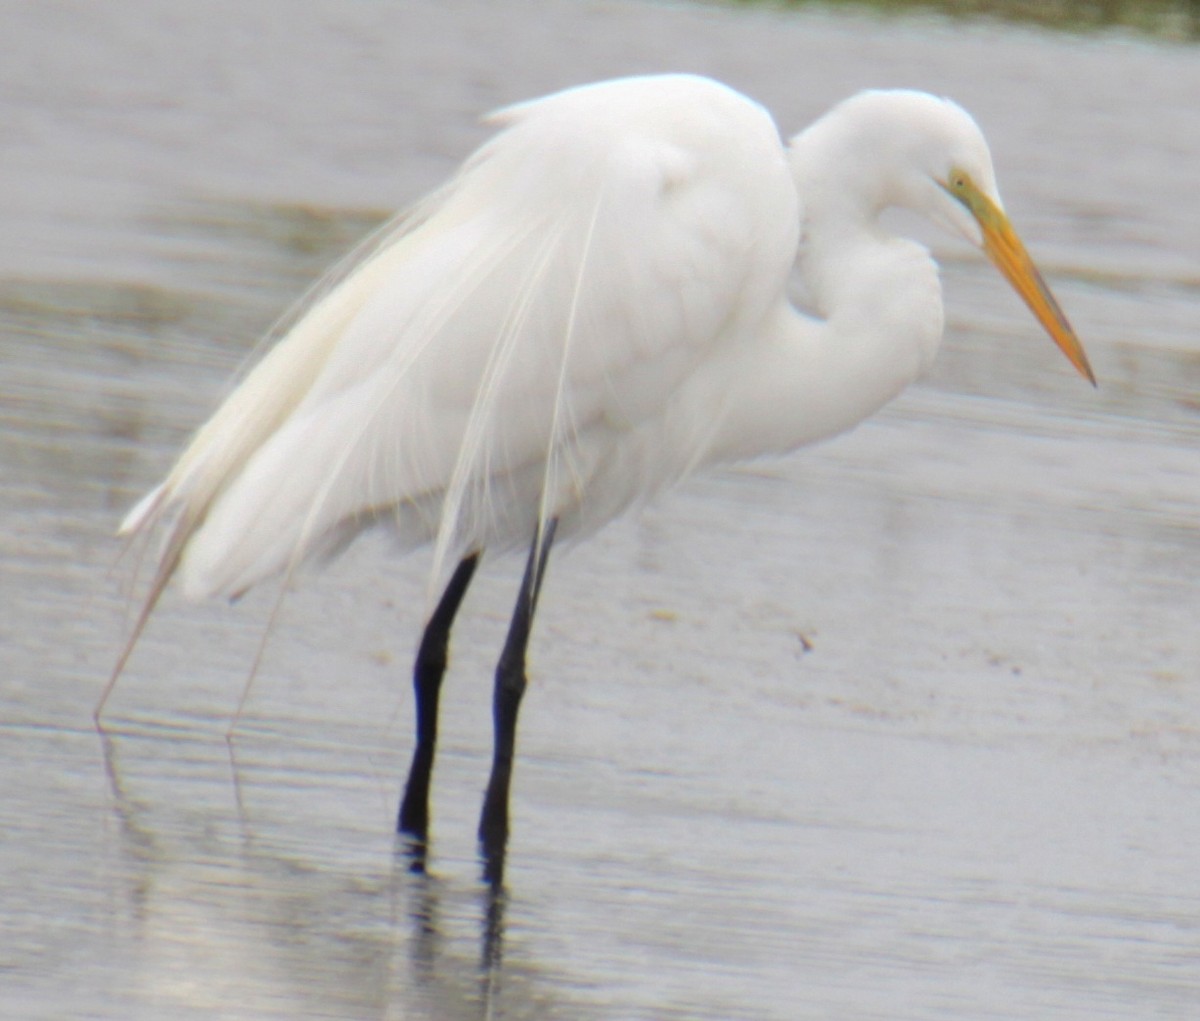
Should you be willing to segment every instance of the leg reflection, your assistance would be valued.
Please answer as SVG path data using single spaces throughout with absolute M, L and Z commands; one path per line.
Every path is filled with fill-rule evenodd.
M 502 962 L 507 894 L 503 887 L 488 884 L 483 919 L 481 964 L 486 979 L 492 978 Z
M 464 884 L 412 869 L 413 845 L 400 838 L 396 840 L 392 889 L 395 907 L 393 917 L 408 933 L 402 944 L 405 963 L 393 986 L 407 1007 L 417 1006 L 428 1012 L 416 1016 L 493 1018 L 501 1016 L 502 992 L 506 984 L 504 957 L 507 893 L 501 886 Z M 477 926 L 479 955 L 462 952 L 471 943 L 461 938 L 473 929 L 472 918 Z M 522 995 L 523 983 L 518 977 L 515 989 L 508 989 L 508 996 Z

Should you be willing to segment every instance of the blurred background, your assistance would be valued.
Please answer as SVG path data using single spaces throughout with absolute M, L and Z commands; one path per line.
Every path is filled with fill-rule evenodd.
M 1200 107 L 1200 12 L 1194 3 L 643 3 L 632 0 L 286 0 L 0 2 L 0 1017 L 24 1018 L 1193 1018 L 1200 995 L 1200 452 Z M 131 625 L 140 559 L 112 536 L 127 506 L 158 480 L 274 320 L 371 228 L 439 183 L 489 132 L 479 118 L 501 105 L 592 79 L 665 70 L 711 74 L 767 105 L 786 137 L 862 87 L 911 86 L 951 96 L 973 113 L 989 138 L 1007 208 L 1088 348 L 1100 389 L 1081 383 L 990 266 L 974 250 L 915 226 L 943 264 L 948 336 L 933 372 L 872 421 L 829 445 L 699 478 L 574 550 L 556 551 L 537 627 L 519 742 L 507 889 L 496 897 L 481 884 L 473 830 L 490 755 L 490 682 L 521 563 L 490 561 L 464 607 L 446 687 L 428 873 L 415 874 L 391 830 L 411 742 L 410 662 L 425 614 L 427 557 L 400 558 L 377 536 L 285 595 L 268 585 L 235 606 L 189 605 L 169 590 L 115 690 L 100 734 L 90 715 Z M 242 694 L 247 710 L 229 742 L 225 735 Z

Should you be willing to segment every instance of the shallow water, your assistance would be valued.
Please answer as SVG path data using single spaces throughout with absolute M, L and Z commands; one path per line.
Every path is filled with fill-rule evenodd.
M 1193 1018 L 1200 993 L 1200 587 L 1200 399 L 1197 51 L 1128 40 L 829 16 L 601 3 L 487 4 L 200 3 L 181 8 L 135 0 L 118 6 L 0 4 L 0 37 L 22 42 L 0 65 L 4 157 L 0 195 L 0 644 L 4 662 L 0 730 L 0 1016 L 148 1018 Z M 472 834 L 490 751 L 490 674 L 521 565 L 494 563 L 467 598 L 446 690 L 428 874 L 414 874 L 390 830 L 410 745 L 409 663 L 425 602 L 425 559 L 400 560 L 373 538 L 283 601 L 231 743 L 224 736 L 267 628 L 276 593 L 257 591 L 236 607 L 187 605 L 169 593 L 115 691 L 101 738 L 89 715 L 125 634 L 135 552 L 117 564 L 119 515 L 162 471 L 273 317 L 372 224 L 440 179 L 484 134 L 476 115 L 505 102 L 604 75 L 669 68 L 712 72 L 764 100 L 788 131 L 858 86 L 917 85 L 958 97 L 988 130 L 1009 209 L 1086 341 L 1102 388 L 1082 385 L 986 264 L 940 238 L 951 330 L 934 373 L 857 433 L 792 458 L 702 478 L 578 548 L 555 553 L 534 641 L 532 687 L 523 712 L 506 891 L 493 899 L 483 887 Z

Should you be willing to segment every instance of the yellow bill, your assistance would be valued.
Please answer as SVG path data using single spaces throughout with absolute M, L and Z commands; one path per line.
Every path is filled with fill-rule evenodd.
M 1095 387 L 1096 379 L 1081 343 L 1003 211 L 977 187 L 968 175 L 957 172 L 942 186 L 971 212 L 982 230 L 984 251 L 1021 297 L 1070 362 Z

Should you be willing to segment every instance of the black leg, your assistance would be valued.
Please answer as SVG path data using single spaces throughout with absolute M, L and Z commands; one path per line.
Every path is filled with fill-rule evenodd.
M 508 834 L 509 794 L 518 710 L 526 685 L 526 652 L 540 588 L 557 525 L 557 519 L 551 519 L 540 528 L 532 544 L 505 645 L 496 670 L 493 709 L 495 731 L 494 760 L 480 820 L 479 833 L 485 865 L 485 879 L 497 886 L 502 878 L 504 853 Z
M 423 841 L 427 838 L 429 813 L 429 789 L 436 744 L 440 687 L 447 664 L 450 631 L 456 614 L 479 562 L 479 553 L 472 553 L 460 562 L 425 629 L 414 666 L 414 685 L 416 709 L 416 746 L 398 817 L 398 831 L 409 834 Z

